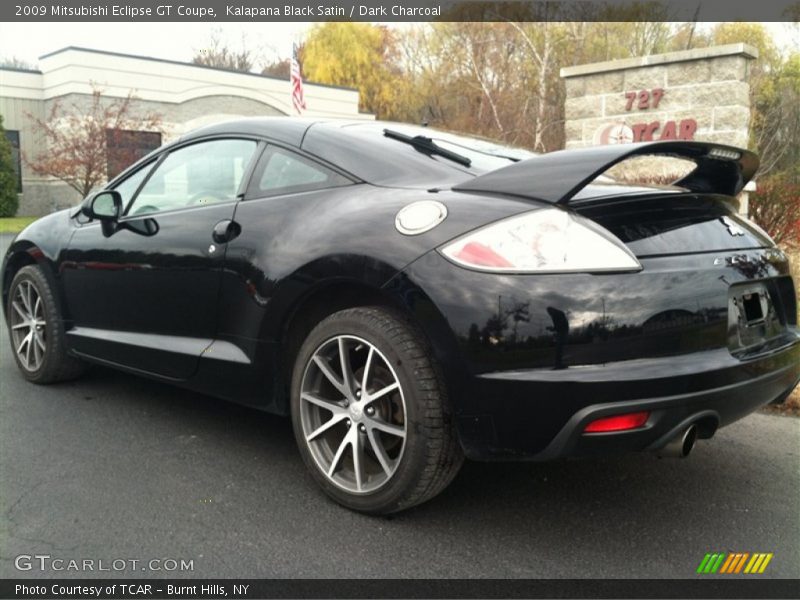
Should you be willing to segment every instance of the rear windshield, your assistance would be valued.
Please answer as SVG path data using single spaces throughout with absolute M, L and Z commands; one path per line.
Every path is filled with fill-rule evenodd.
M 345 125 L 316 124 L 311 126 L 305 136 L 302 146 L 304 150 L 334 164 L 367 182 L 383 185 L 418 186 L 436 186 L 460 183 L 481 174 L 510 165 L 517 161 L 536 156 L 532 152 L 483 139 L 449 133 L 431 128 L 398 123 L 376 122 L 364 122 Z M 420 136 L 429 138 L 440 148 L 457 154 L 469 161 L 469 166 L 440 155 L 427 153 L 406 142 L 384 135 L 384 128 L 411 137 Z
M 455 134 L 431 128 L 391 123 L 379 128 L 381 133 L 384 128 L 393 130 L 411 136 L 421 136 L 429 138 L 437 145 L 467 158 L 471 161 L 470 169 L 476 172 L 482 173 L 494 170 L 524 159 L 534 157 L 536 154 L 526 149 L 504 145 L 485 139 Z

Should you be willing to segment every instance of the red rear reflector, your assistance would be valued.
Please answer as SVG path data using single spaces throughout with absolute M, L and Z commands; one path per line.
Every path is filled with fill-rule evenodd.
M 491 248 L 478 242 L 468 242 L 455 256 L 460 260 L 470 265 L 476 266 L 509 268 L 514 266 L 502 256 L 497 253 Z
M 641 427 L 646 423 L 649 417 L 649 411 L 638 412 L 619 415 L 598 419 L 588 424 L 584 430 L 584 433 L 594 433 L 603 432 L 622 431 L 634 429 Z

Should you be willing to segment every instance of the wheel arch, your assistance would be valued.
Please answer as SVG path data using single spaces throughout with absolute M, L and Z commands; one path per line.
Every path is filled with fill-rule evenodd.
M 40 267 L 52 289 L 63 315 L 66 314 L 63 299 L 57 284 L 54 270 L 43 251 L 33 243 L 28 241 L 21 241 L 14 244 L 9 249 L 3 264 L 2 287 L 2 298 L 4 315 L 7 319 L 8 302 L 11 285 L 14 278 L 21 269 L 27 266 L 35 265 Z
M 297 355 L 303 342 L 311 331 L 321 320 L 338 311 L 361 306 L 378 306 L 392 309 L 403 315 L 418 327 L 430 345 L 434 359 L 442 371 L 448 390 L 449 409 L 457 416 L 461 403 L 457 399 L 463 396 L 461 384 L 466 381 L 467 366 L 463 362 L 457 339 L 445 317 L 422 289 L 401 272 L 379 288 L 359 280 L 335 281 L 317 286 L 303 297 L 285 320 L 281 332 L 280 345 L 281 349 L 276 382 L 276 399 L 280 412 L 288 413 L 292 372 Z
M 280 411 L 289 414 L 289 393 L 294 365 L 301 346 L 314 327 L 327 317 L 342 310 L 364 306 L 380 306 L 397 310 L 408 314 L 400 302 L 380 288 L 358 280 L 336 280 L 323 283 L 306 293 L 296 304 L 292 311 L 287 314 L 280 330 L 280 345 L 281 349 L 278 370 L 276 397 Z
M 448 388 L 448 399 L 452 413 L 456 417 L 469 407 L 469 403 L 472 393 L 468 386 L 472 378 L 471 366 L 465 358 L 460 341 L 450 324 L 445 314 L 413 276 L 413 274 L 407 269 L 400 272 L 383 286 L 383 289 L 421 329 L 431 345 L 434 358 L 442 372 Z

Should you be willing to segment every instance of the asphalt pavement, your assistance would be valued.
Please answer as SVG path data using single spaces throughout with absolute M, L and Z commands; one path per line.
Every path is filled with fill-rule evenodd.
M 96 576 L 410 578 L 444 577 L 691 578 L 706 552 L 770 552 L 775 555 L 762 577 L 800 578 L 800 419 L 757 413 L 721 431 L 711 441 L 700 441 L 688 460 L 671 460 L 642 455 L 548 463 L 466 464 L 454 483 L 435 500 L 391 518 L 366 517 L 341 508 L 318 491 L 296 451 L 289 421 L 180 389 L 103 368 L 95 368 L 78 381 L 50 386 L 30 385 L 17 373 L 4 324 L 0 341 L 0 577 L 87 577 Z M 68 560 L 141 561 L 120 571 L 103 572 L 39 569 L 35 559 L 19 561 L 19 555 Z M 151 559 L 192 560 L 193 571 L 140 570 Z M 32 562 L 31 571 L 17 569 Z

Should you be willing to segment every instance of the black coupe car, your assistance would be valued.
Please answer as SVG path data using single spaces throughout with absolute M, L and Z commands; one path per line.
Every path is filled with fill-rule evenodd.
M 710 143 L 677 141 L 585 148 L 540 155 L 431 129 L 390 123 L 266 118 L 225 123 L 193 132 L 143 158 L 74 210 L 43 217 L 16 236 L 2 264 L 3 305 L 16 361 L 23 376 L 38 384 L 76 377 L 87 362 L 101 363 L 291 417 L 300 452 L 313 477 L 331 497 L 350 508 L 371 513 L 395 512 L 427 500 L 448 486 L 466 457 L 480 460 L 537 459 L 632 451 L 686 456 L 695 441 L 791 391 L 800 376 L 800 343 L 795 292 L 786 258 L 763 231 L 738 215 L 736 197 L 758 168 L 751 152 Z M 693 170 L 668 187 L 627 186 L 601 175 L 620 161 L 644 155 L 666 155 L 694 162 Z

